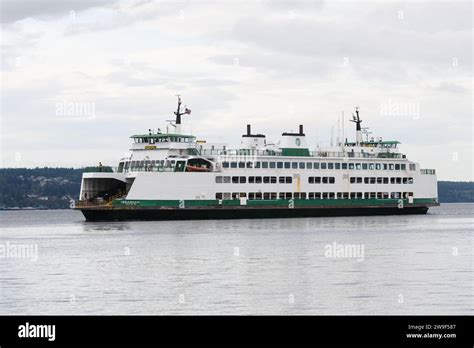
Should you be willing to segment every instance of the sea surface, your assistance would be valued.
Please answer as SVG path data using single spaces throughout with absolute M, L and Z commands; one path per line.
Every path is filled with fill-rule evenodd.
M 147 314 L 155 315 L 178 314 L 291 314 L 315 315 L 346 314 L 473 314 L 473 248 L 474 204 L 444 204 L 430 210 L 428 215 L 247 220 L 92 223 L 85 221 L 81 213 L 69 210 L 45 211 L 0 211 L 0 315 L 27 314 Z

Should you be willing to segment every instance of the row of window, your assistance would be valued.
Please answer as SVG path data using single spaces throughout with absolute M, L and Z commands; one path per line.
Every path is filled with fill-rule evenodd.
M 134 138 L 134 143 L 145 143 L 152 144 L 166 142 L 185 142 L 187 143 L 192 142 L 193 138 L 187 137 L 182 137 L 171 136 L 167 137 L 156 137 L 138 138 Z
M 237 161 L 229 162 L 226 161 L 221 163 L 223 168 L 242 168 L 285 169 L 316 169 L 329 170 L 333 169 L 340 170 L 338 169 L 363 170 L 406 170 L 406 164 L 380 163 L 367 163 L 323 162 L 283 162 L 279 161 L 275 162 L 263 162 L 259 161 L 253 162 L 252 161 L 246 162 L 242 161 L 238 162 Z M 416 168 L 415 164 L 409 164 L 409 170 L 413 172 Z
M 413 184 L 414 182 L 413 178 L 411 177 L 389 177 L 391 178 L 385 177 L 350 177 L 350 183 L 353 184 L 390 184 Z
M 311 184 L 334 184 L 335 182 L 335 178 L 333 177 L 308 177 L 308 183 Z
M 223 183 L 244 184 L 248 182 L 250 184 L 274 184 L 278 183 L 283 184 L 292 184 L 292 177 L 288 176 L 282 176 L 278 177 L 274 176 L 249 176 L 248 178 L 244 176 L 215 176 L 215 183 Z M 413 178 L 409 177 L 350 177 L 350 183 L 353 184 L 413 184 Z M 321 177 L 308 177 L 308 184 L 335 184 L 335 177 Z
M 255 183 L 256 184 L 266 183 L 273 184 L 279 183 L 282 184 L 292 184 L 292 177 L 288 176 L 282 176 L 278 177 L 274 176 L 248 176 L 248 183 L 251 184 Z M 215 183 L 247 183 L 247 177 L 243 176 L 215 176 Z
M 176 161 L 174 160 L 144 160 L 138 161 L 129 161 L 125 162 L 124 169 L 127 170 L 129 169 L 133 171 L 134 170 L 147 169 L 151 170 L 156 167 L 174 168 Z
M 282 192 L 278 193 L 274 192 L 234 192 L 232 193 L 216 193 L 215 196 L 217 200 L 246 198 L 250 200 L 263 200 L 290 199 L 396 199 L 412 197 L 414 192 L 334 192 Z

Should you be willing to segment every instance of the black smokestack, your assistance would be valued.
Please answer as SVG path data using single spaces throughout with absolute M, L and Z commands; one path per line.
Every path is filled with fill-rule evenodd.
M 251 134 L 251 126 L 249 123 L 247 126 L 247 135 L 250 136 Z
M 303 132 L 303 125 L 299 125 L 299 134 L 301 135 L 305 134 Z

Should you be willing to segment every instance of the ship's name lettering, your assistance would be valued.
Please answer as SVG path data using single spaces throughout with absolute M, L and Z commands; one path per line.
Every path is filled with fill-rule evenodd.
M 141 202 L 137 201 L 130 201 L 127 200 L 120 202 L 125 205 L 137 205 Z

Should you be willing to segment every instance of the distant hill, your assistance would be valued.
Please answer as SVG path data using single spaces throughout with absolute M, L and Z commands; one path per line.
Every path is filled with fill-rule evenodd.
M 76 199 L 79 195 L 82 173 L 85 169 L 61 168 L 36 168 L 32 169 L 20 168 L 13 168 L 11 169 L 0 169 L 0 209 L 9 208 L 19 208 L 60 209 L 69 208 L 69 202 L 71 198 Z
M 62 209 L 69 208 L 70 199 L 77 199 L 79 193 L 82 174 L 86 169 L 62 168 L 36 168 L 32 169 L 20 168 L 14 168 L 10 169 L 0 169 L 0 209 L 15 208 L 56 209 Z M 474 182 L 459 182 L 439 181 L 438 186 L 439 199 L 441 203 L 455 202 L 474 202 Z

